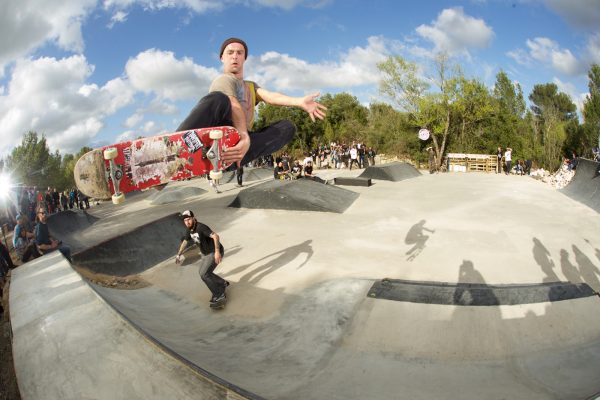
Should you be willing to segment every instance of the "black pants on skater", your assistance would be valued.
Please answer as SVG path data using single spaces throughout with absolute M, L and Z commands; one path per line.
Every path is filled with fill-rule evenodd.
M 221 92 L 211 92 L 200 100 L 176 130 L 180 131 L 218 126 L 233 126 L 231 103 L 229 97 Z M 250 146 L 248 151 L 242 160 L 241 166 L 262 156 L 270 155 L 280 149 L 292 140 L 295 134 L 295 127 L 293 123 L 286 120 L 282 120 L 255 132 L 249 132 L 250 142 Z
M 214 273 L 214 271 L 217 266 L 214 252 L 207 255 L 203 255 L 201 261 L 200 260 L 199 273 L 201 278 L 212 293 L 212 297 L 213 299 L 218 297 L 224 293 L 226 286 L 226 281 L 222 278 Z M 221 255 L 224 256 L 224 251 Z

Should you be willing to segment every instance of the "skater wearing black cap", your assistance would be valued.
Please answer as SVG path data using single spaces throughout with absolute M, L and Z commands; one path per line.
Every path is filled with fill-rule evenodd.
M 177 264 L 183 263 L 184 258 L 183 253 L 190 241 L 193 241 L 199 248 L 202 255 L 199 268 L 199 273 L 202 279 L 212 293 L 210 304 L 211 308 L 220 308 L 224 307 L 226 300 L 225 289 L 230 283 L 214 273 L 214 270 L 221 261 L 224 254 L 224 249 L 219 239 L 219 235 L 206 225 L 197 221 L 192 210 L 187 210 L 181 213 L 181 217 L 187 229 L 187 233 L 183 238 L 175 260 Z

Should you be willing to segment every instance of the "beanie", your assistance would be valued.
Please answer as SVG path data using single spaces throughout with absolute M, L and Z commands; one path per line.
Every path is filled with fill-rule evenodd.
M 245 59 L 247 59 L 248 53 L 248 48 L 245 42 L 242 40 L 238 38 L 233 38 L 233 37 L 224 41 L 221 46 L 220 51 L 220 58 L 221 58 L 223 54 L 225 49 L 229 44 L 234 43 L 238 43 L 242 44 L 245 50 Z

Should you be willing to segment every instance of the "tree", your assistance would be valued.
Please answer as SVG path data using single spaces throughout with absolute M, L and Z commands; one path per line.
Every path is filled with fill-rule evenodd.
M 567 126 L 570 124 L 577 124 L 576 106 L 566 94 L 558 91 L 557 86 L 553 83 L 535 85 L 529 97 L 532 103 L 531 108 L 534 115 L 535 128 L 537 140 L 541 146 L 541 162 L 544 167 L 551 169 L 555 169 L 559 167 L 561 162 L 561 154 L 564 150 L 564 145 L 567 138 Z
M 529 98 L 532 103 L 531 108 L 536 117 L 543 118 L 546 111 L 557 117 L 562 121 L 565 121 L 577 118 L 576 110 L 576 106 L 567 94 L 558 91 L 557 85 L 553 83 L 549 83 L 545 84 L 539 84 L 535 85 L 532 92 L 529 96 Z
M 60 180 L 59 176 L 61 157 L 58 151 L 51 154 L 44 135 L 39 140 L 37 132 L 31 131 L 24 135 L 21 144 L 14 148 L 10 155 L 7 157 L 6 164 L 8 170 L 12 171 L 14 179 L 21 183 L 31 186 L 36 186 L 41 188 L 51 186 L 55 186 Z
M 592 148 L 600 147 L 600 66 L 597 64 L 592 64 L 588 73 L 589 83 L 588 82 L 589 93 L 584 102 L 582 115 L 584 119 L 583 134 L 579 141 L 581 155 L 584 151 L 589 155 Z
M 496 76 L 496 81 L 493 90 L 493 97 L 497 102 L 497 106 L 500 112 L 510 114 L 521 118 L 525 112 L 526 106 L 521 87 L 518 83 L 513 83 L 504 71 L 500 71 Z
M 382 94 L 392 99 L 401 109 L 413 113 L 417 113 L 420 99 L 429 88 L 429 84 L 418 76 L 418 67 L 415 63 L 409 62 L 398 56 L 392 56 L 383 62 L 376 65 L 383 75 L 383 79 L 380 82 L 379 89 Z
M 482 83 L 476 80 L 470 80 L 461 76 L 457 78 L 457 100 L 453 105 L 455 116 L 457 123 L 455 128 L 457 138 L 455 146 L 459 152 L 468 152 L 472 153 L 487 152 L 494 149 L 494 146 L 490 149 L 485 136 L 489 124 L 489 120 L 493 112 L 493 102 L 487 87 Z

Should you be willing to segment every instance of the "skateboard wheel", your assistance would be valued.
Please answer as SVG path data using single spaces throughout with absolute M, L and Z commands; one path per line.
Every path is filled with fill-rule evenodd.
M 109 160 L 116 158 L 118 154 L 118 152 L 116 148 L 109 148 L 105 150 L 104 151 L 103 153 L 104 159 Z
M 113 204 L 117 205 L 123 203 L 125 199 L 125 197 L 123 193 L 121 193 L 117 195 L 112 195 L 112 200 Z
M 212 139 L 221 139 L 223 136 L 223 132 L 219 130 L 213 130 L 209 131 L 209 138 Z
M 223 174 L 221 171 L 212 171 L 211 169 L 209 176 L 210 174 L 210 178 L 214 180 L 220 180 L 222 178 Z

